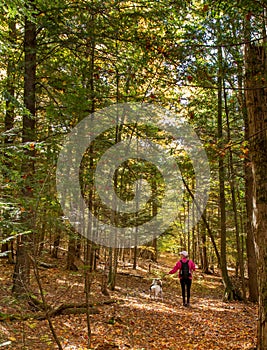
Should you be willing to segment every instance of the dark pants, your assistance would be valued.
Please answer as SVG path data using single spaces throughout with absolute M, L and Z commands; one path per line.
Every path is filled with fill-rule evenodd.
M 180 279 L 180 282 L 182 290 L 183 304 L 189 304 L 190 302 L 190 292 L 192 281 L 190 278 L 182 279 L 184 278 Z

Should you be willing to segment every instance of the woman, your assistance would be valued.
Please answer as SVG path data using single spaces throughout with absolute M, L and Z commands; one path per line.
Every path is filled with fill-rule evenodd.
M 183 250 L 180 254 L 181 258 L 176 264 L 173 269 L 169 272 L 169 274 L 173 274 L 178 271 L 179 271 L 179 275 L 182 292 L 183 304 L 186 307 L 190 306 L 190 293 L 192 282 L 192 271 L 195 271 L 196 268 L 194 262 L 188 258 L 188 252 Z

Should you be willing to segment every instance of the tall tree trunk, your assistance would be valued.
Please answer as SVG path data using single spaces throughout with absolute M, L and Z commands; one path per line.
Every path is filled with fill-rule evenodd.
M 252 219 L 253 217 L 253 178 L 251 162 L 251 157 L 249 153 L 245 158 L 244 163 L 245 187 L 245 196 L 247 217 L 246 226 L 246 234 L 247 232 L 246 243 L 247 254 L 248 274 L 249 300 L 254 302 L 258 302 L 258 288 L 257 269 L 257 265 L 255 247 L 255 241 L 253 225 Z M 249 143 L 249 129 L 248 114 L 246 100 L 246 95 L 248 94 L 243 94 L 244 75 L 243 72 L 243 64 L 238 66 L 238 81 L 239 93 L 238 95 L 239 103 L 244 122 L 245 130 L 245 141 Z M 251 36 L 252 30 L 252 26 L 249 20 L 245 20 L 244 25 L 244 35 L 246 43 L 250 43 L 252 38 Z M 235 32 L 239 33 L 239 28 L 237 28 Z
M 246 231 L 247 235 L 246 240 L 247 262 L 248 266 L 248 280 L 249 296 L 249 300 L 253 302 L 258 302 L 258 286 L 257 269 L 257 265 L 255 247 L 255 240 L 252 220 L 253 214 L 253 177 L 250 157 L 246 157 L 244 166 L 245 180 L 245 196 L 247 217 L 246 226 Z M 248 111 L 244 111 L 243 116 L 244 116 L 245 132 L 245 140 L 249 141 L 248 119 L 247 112 Z M 244 107 L 241 109 L 244 109 L 245 107 L 246 100 L 242 104 Z
M 248 113 L 249 131 L 249 145 L 252 163 L 253 187 L 253 198 L 252 229 L 254 230 L 256 254 L 258 273 L 259 300 L 258 323 L 258 337 L 257 350 L 263 350 L 267 349 L 267 234 L 266 236 L 267 228 L 267 98 L 266 83 L 267 79 L 266 52 L 265 48 L 246 44 L 245 61 L 246 59 L 246 101 Z
M 245 282 L 244 267 L 243 250 L 241 246 L 240 237 L 240 229 L 238 219 L 237 207 L 236 192 L 235 174 L 234 170 L 233 159 L 232 149 L 230 147 L 229 152 L 229 178 L 232 203 L 234 218 L 235 229 L 236 237 L 237 259 L 237 277 L 238 275 L 238 270 L 240 270 L 240 274 L 242 287 L 242 297 L 245 301 L 246 297 L 246 291 Z M 231 141 L 231 133 L 229 117 L 229 113 L 227 99 L 227 95 L 225 87 L 225 82 L 223 82 L 224 94 L 224 104 L 226 117 L 227 131 L 227 139 L 228 145 Z
M 14 104 L 12 100 L 15 96 L 15 87 L 14 89 L 15 78 L 14 74 L 15 70 L 15 65 L 14 60 L 12 52 L 8 57 L 7 74 L 7 86 L 6 90 L 7 94 L 6 99 L 6 105 L 5 122 L 4 120 L 5 128 L 5 132 L 9 131 L 13 128 L 14 124 L 15 115 L 14 108 Z M 1 251 L 3 253 L 8 251 L 8 260 L 10 263 L 14 263 L 13 241 L 11 242 L 2 244 Z M 5 151 L 4 160 L 5 158 L 4 165 L 3 175 L 7 182 L 10 178 L 9 173 L 9 169 L 12 169 L 13 163 Z M 13 45 L 16 40 L 16 24 L 12 19 L 9 23 L 9 40 Z M 9 148 L 8 147 L 13 141 L 11 137 L 8 134 L 4 139 L 5 147 Z M 8 237 L 10 233 L 11 229 L 8 227 L 3 227 L 3 236 Z M 7 217 L 9 220 L 9 215 L 7 212 Z
M 222 278 L 224 285 L 225 289 L 224 296 L 224 300 L 233 300 L 233 287 L 227 271 L 226 238 L 227 240 L 226 221 L 226 214 L 225 187 L 225 168 L 224 164 L 223 151 L 219 156 L 218 164 L 219 168 L 219 195 L 220 217 L 221 248 L 221 264 Z M 223 91 L 223 78 L 222 80 L 223 72 L 223 59 L 222 48 L 220 45 L 220 24 L 219 20 L 217 24 L 218 36 L 218 96 L 218 112 L 217 116 L 218 138 L 218 145 L 220 149 L 223 149 L 223 117 L 222 113 L 223 105 L 222 95 Z
M 25 207 L 22 213 L 22 219 L 26 229 L 32 229 L 33 225 L 32 190 L 33 192 L 32 186 L 34 170 L 34 163 L 35 119 L 35 114 L 36 110 L 35 103 L 36 66 L 36 25 L 26 18 L 25 21 L 24 48 L 24 99 L 25 111 L 23 117 L 22 141 L 25 146 L 25 159 L 22 164 L 22 177 L 26 183 L 23 187 L 23 194 L 25 201 Z M 13 293 L 18 296 L 23 295 L 27 290 L 30 278 L 30 271 L 29 250 L 31 250 L 31 242 L 28 234 L 23 234 L 18 238 L 17 245 L 17 256 L 13 278 Z

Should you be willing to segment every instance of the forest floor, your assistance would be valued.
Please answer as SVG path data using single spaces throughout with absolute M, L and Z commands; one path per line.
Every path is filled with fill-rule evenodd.
M 91 289 L 91 300 L 94 305 L 107 301 L 112 303 L 95 306 L 99 313 L 90 315 L 91 335 L 91 349 L 107 350 L 114 349 L 155 350 L 164 349 L 173 350 L 188 349 L 207 350 L 254 349 L 256 340 L 256 330 L 257 308 L 255 304 L 238 302 L 222 303 L 223 286 L 219 276 L 211 275 L 204 275 L 198 270 L 194 275 L 192 290 L 191 305 L 188 309 L 182 306 L 180 287 L 176 276 L 166 276 L 163 280 L 164 300 L 151 300 L 149 296 L 149 288 L 152 278 L 161 276 L 172 268 L 176 261 L 176 257 L 169 255 L 161 257 L 158 264 L 152 264 L 148 273 L 148 263 L 140 261 L 137 270 L 133 270 L 129 267 L 119 268 L 116 289 L 106 296 L 101 293 L 101 271 L 95 273 Z M 58 349 L 46 320 L 37 320 L 34 313 L 26 301 L 18 301 L 11 295 L 13 266 L 8 264 L 2 259 L 0 263 L 0 314 L 33 315 L 29 318 L 11 321 L 8 317 L 0 322 L 0 348 L 7 350 L 21 349 L 34 350 L 48 350 Z M 82 269 L 76 272 L 67 271 L 61 267 L 63 260 L 52 260 L 58 267 L 46 269 L 40 268 L 40 279 L 44 290 L 47 303 L 56 307 L 64 303 L 81 303 L 85 301 L 84 286 L 83 282 L 84 278 Z M 82 350 L 87 349 L 87 327 L 85 314 L 52 316 L 51 318 L 54 328 L 64 350 Z M 33 276 L 31 286 L 36 296 L 38 290 L 36 282 Z

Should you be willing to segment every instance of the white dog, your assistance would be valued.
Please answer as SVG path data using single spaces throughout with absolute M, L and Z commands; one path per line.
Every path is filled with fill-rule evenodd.
M 150 298 L 156 299 L 161 298 L 162 302 L 163 300 L 163 293 L 162 284 L 162 280 L 158 278 L 154 279 L 153 278 L 152 284 L 150 286 Z

